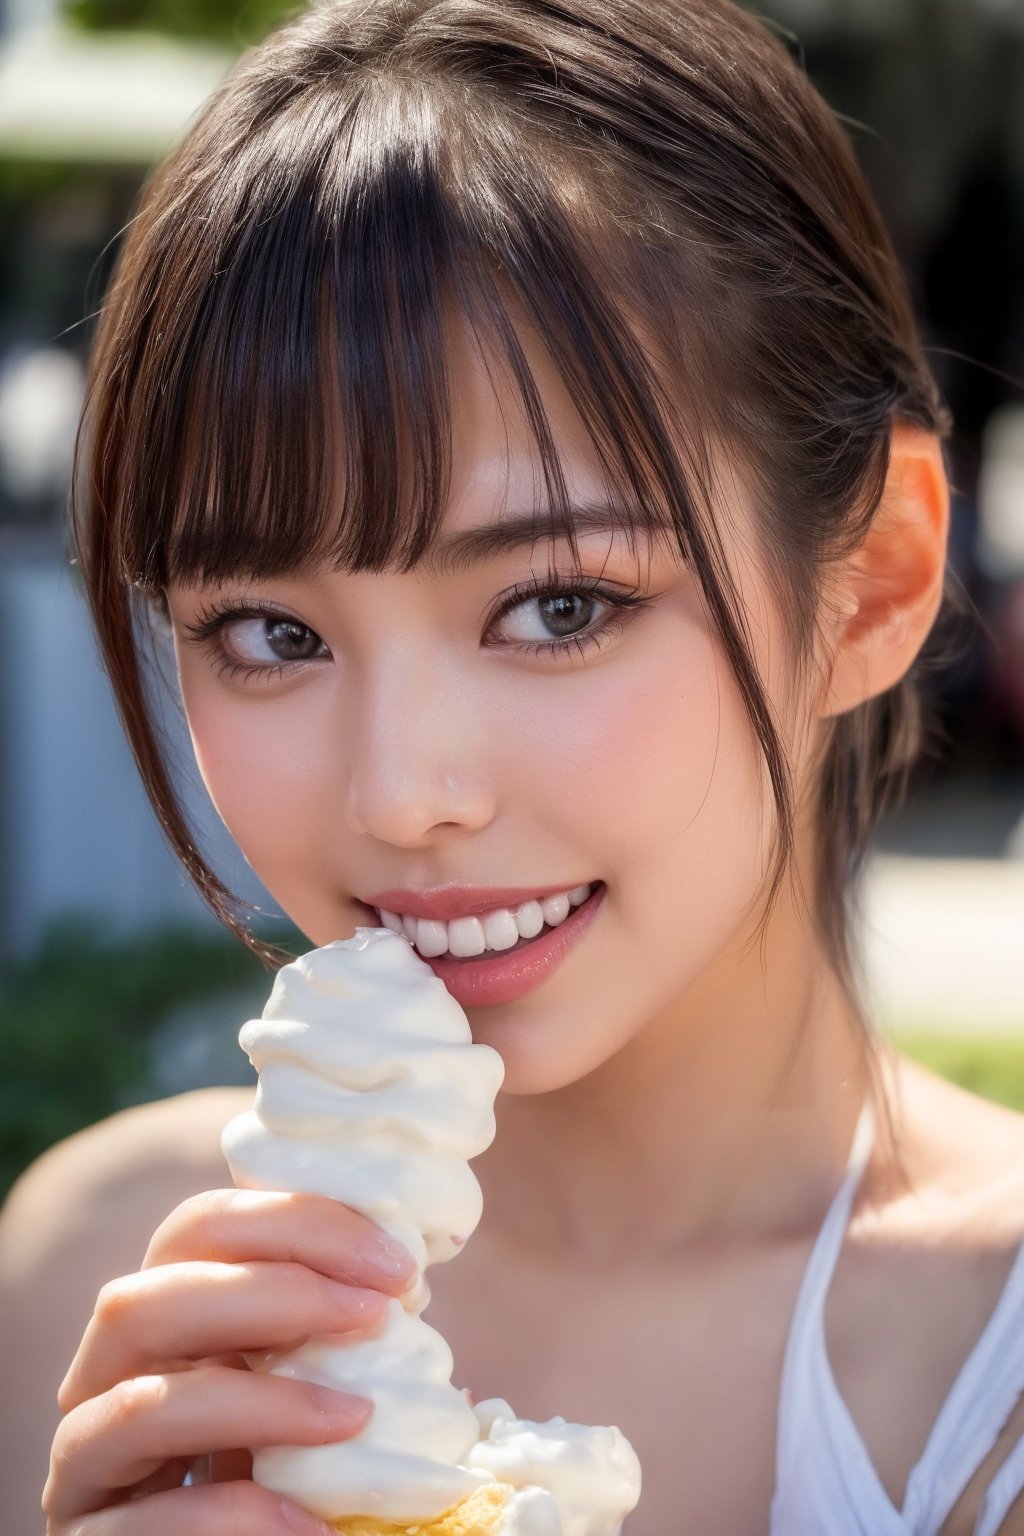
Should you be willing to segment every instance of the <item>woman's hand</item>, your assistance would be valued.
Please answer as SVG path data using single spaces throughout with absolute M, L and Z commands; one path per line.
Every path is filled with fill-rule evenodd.
M 415 1275 L 414 1258 L 366 1218 L 339 1203 L 315 1196 L 220 1189 L 184 1201 L 156 1231 L 140 1271 L 106 1285 L 58 1397 L 65 1417 L 56 1435 L 43 1502 L 49 1536 L 209 1536 L 277 1536 L 298 1531 L 328 1532 L 320 1521 L 251 1482 L 249 1449 L 274 1444 L 312 1445 L 344 1440 L 361 1430 L 373 1408 L 366 1399 L 247 1369 L 242 1353 L 294 1347 L 311 1335 L 367 1336 L 381 1327 L 388 1297 L 401 1295 Z M 198 1457 L 211 1457 L 211 1482 L 182 1488 L 183 1477 Z

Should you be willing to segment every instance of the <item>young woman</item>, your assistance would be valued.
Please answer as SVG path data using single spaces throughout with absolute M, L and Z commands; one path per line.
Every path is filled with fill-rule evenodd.
M 1024 1532 L 1024 1120 L 941 1082 L 880 1043 L 859 1001 L 848 925 L 852 884 L 871 826 L 914 755 L 923 728 L 914 665 L 941 609 L 948 507 L 942 440 L 948 426 L 890 245 L 841 129 L 780 43 L 728 0 L 334 0 L 301 17 L 244 59 L 144 194 L 105 309 L 92 370 L 76 502 L 79 560 L 126 728 L 166 833 L 215 912 L 255 945 L 184 821 L 150 716 L 151 659 L 169 637 L 198 763 L 217 809 L 246 858 L 314 946 L 395 912 L 507 1068 L 494 1145 L 478 1162 L 486 1216 L 463 1256 L 436 1274 L 429 1318 L 453 1343 L 458 1384 L 509 1398 L 523 1416 L 619 1424 L 641 1455 L 645 1489 L 627 1536 L 950 1536 Z M 362 1218 L 322 1200 L 201 1189 L 225 1181 L 216 1135 L 241 1095 L 172 1101 L 53 1155 L 20 1195 L 23 1221 L 67 1189 L 97 1210 L 135 1159 L 121 1230 L 158 1226 L 140 1270 L 105 1286 L 66 1379 L 45 1504 L 50 1536 L 261 1535 L 322 1526 L 248 1480 L 244 1447 L 354 1435 L 372 1405 L 244 1370 L 239 1352 L 372 1325 L 409 1272 Z M 189 1145 L 188 1198 L 170 1213 L 144 1177 L 147 1136 Z M 216 1480 L 182 1486 L 192 1458 L 210 1455 Z M 544 899 L 548 920 L 538 937 L 522 910 Z

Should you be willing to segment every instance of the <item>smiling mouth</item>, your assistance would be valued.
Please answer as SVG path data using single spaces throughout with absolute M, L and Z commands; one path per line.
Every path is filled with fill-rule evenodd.
M 492 960 L 515 954 L 556 931 L 604 886 L 598 881 L 572 888 L 556 896 L 522 902 L 515 909 L 499 908 L 447 922 L 417 919 L 367 906 L 378 924 L 406 937 L 422 958 L 464 963 Z
M 529 947 L 548 934 L 557 931 L 557 925 L 548 925 L 546 922 L 538 933 L 528 938 L 521 937 L 512 945 L 504 949 L 485 948 L 480 954 L 468 956 L 456 955 L 449 949 L 437 958 L 458 964 L 471 964 L 482 961 L 492 960 L 502 956 L 515 954 L 520 950 Z

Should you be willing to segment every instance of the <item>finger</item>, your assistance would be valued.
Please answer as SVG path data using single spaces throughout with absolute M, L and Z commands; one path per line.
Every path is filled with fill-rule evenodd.
M 181 1488 L 131 1502 L 66 1522 L 49 1523 L 47 1536 L 137 1536 L 144 1531 L 147 1536 L 334 1536 L 333 1530 L 313 1515 L 251 1482 L 219 1484 L 200 1488 Z
M 416 1275 L 416 1261 L 408 1250 L 366 1217 L 335 1200 L 315 1195 L 243 1190 L 215 1190 L 193 1197 L 179 1205 L 155 1232 L 142 1265 L 147 1268 L 201 1258 L 231 1264 L 246 1260 L 290 1261 L 357 1284 L 400 1296 Z
M 42 1506 L 53 1522 L 67 1521 L 103 1508 L 115 1496 L 157 1474 L 171 1460 L 246 1447 L 329 1444 L 349 1439 L 363 1427 L 373 1407 L 367 1400 L 302 1381 L 217 1367 L 203 1367 L 192 1371 L 144 1377 L 125 1382 L 70 1412 L 58 1427 Z
M 64 1412 L 132 1377 L 180 1367 L 183 1362 L 262 1349 L 291 1347 L 315 1334 L 366 1335 L 381 1326 L 389 1300 L 378 1291 L 351 1286 L 294 1263 L 227 1264 L 191 1262 L 147 1270 L 107 1283 L 98 1296 L 95 1311 L 57 1397 Z

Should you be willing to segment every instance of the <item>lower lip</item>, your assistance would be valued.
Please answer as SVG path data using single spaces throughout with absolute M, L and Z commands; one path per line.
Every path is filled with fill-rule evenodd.
M 608 888 L 602 882 L 588 899 L 573 910 L 563 923 L 519 949 L 507 952 L 488 952 L 478 958 L 456 958 L 449 955 L 423 958 L 458 1003 L 465 1007 L 495 1006 L 514 1002 L 544 982 L 595 920 Z

